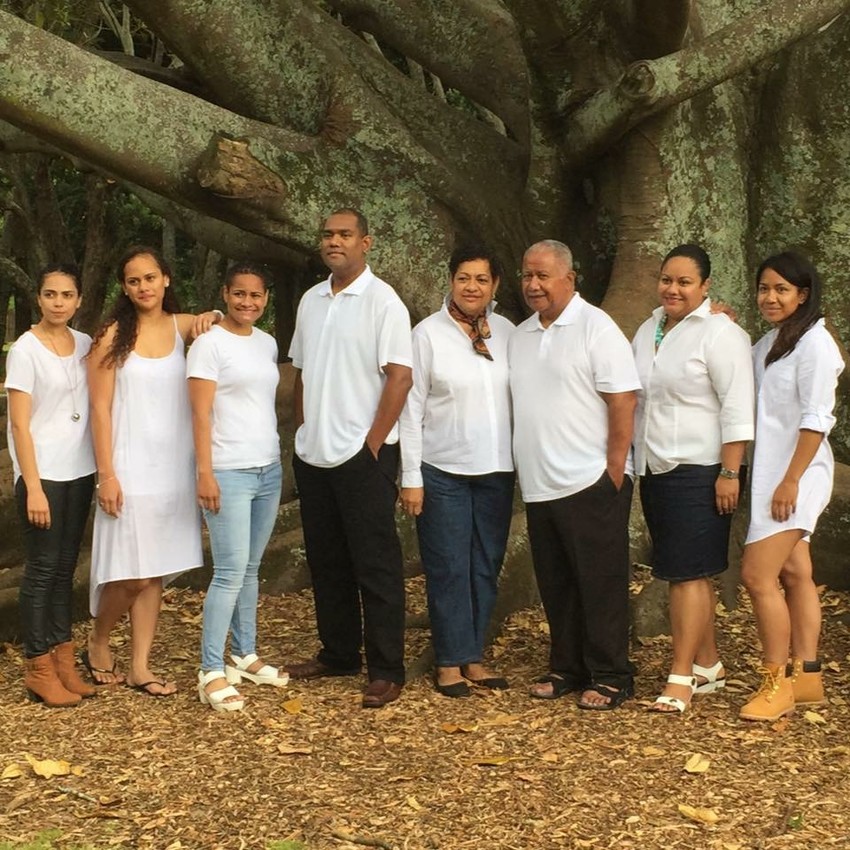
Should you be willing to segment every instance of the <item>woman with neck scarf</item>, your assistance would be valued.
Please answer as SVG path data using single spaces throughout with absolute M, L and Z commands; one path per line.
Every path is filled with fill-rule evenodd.
M 418 324 L 413 330 L 414 384 L 400 420 L 402 467 L 401 507 L 416 519 L 421 557 L 425 576 L 436 667 L 434 679 L 437 690 L 448 698 L 468 696 L 471 685 L 495 690 L 508 688 L 506 680 L 491 673 L 482 663 L 485 638 L 493 608 L 510 525 L 515 477 L 511 452 L 511 424 L 508 380 L 507 343 L 514 324 L 492 311 L 502 269 L 496 254 L 480 245 L 457 249 L 450 259 L 450 291 L 441 309 Z

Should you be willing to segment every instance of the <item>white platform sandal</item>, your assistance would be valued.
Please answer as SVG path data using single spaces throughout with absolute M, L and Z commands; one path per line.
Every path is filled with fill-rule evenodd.
M 206 686 L 211 682 L 217 679 L 226 678 L 224 672 L 220 670 L 215 670 L 205 673 L 198 671 L 198 691 L 200 702 L 205 705 L 209 705 L 214 711 L 222 711 L 226 712 L 239 711 L 244 708 L 244 700 L 237 690 L 230 684 L 224 688 L 210 692 L 206 692 Z M 239 700 L 227 699 L 234 696 L 239 697 Z
M 232 665 L 225 665 L 225 676 L 231 685 L 239 684 L 244 679 L 259 685 L 270 685 L 276 687 L 283 687 L 289 683 L 289 674 L 284 672 L 282 676 L 278 668 L 267 665 L 263 665 L 257 672 L 249 672 L 248 668 L 259 660 L 255 652 L 242 657 L 231 655 Z
M 724 687 L 726 683 L 725 669 L 722 663 L 719 659 L 712 667 L 703 667 L 694 662 L 692 670 L 694 677 L 704 678 L 706 681 L 698 683 L 695 690 L 696 694 L 705 694 L 712 693 Z M 723 676 L 718 675 L 722 669 L 724 672 Z
M 653 706 L 648 710 L 661 714 L 674 714 L 675 712 L 669 711 L 664 708 L 655 708 L 655 706 L 667 706 L 672 708 L 679 713 L 684 713 L 690 703 L 676 697 L 661 695 L 655 699 Z M 667 676 L 667 684 L 680 685 L 690 687 L 691 691 L 691 697 L 696 691 L 697 685 L 695 677 L 672 673 Z

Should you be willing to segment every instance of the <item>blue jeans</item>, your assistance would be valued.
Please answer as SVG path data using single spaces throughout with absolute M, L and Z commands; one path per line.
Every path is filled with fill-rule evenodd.
M 282 480 L 282 468 L 279 462 L 262 467 L 233 470 L 214 470 L 220 490 L 220 509 L 217 514 L 205 509 L 204 514 L 209 533 L 214 565 L 213 577 L 204 602 L 201 660 L 202 671 L 223 670 L 226 635 L 231 630 L 231 651 L 240 657 L 256 651 L 256 620 L 258 596 L 258 573 L 261 559 L 274 527 L 279 506 Z
M 475 476 L 455 475 L 422 463 L 424 491 L 423 511 L 417 520 L 420 553 L 425 574 L 429 612 L 436 664 L 442 667 L 451 667 L 480 661 L 497 593 L 498 578 L 505 553 L 511 520 L 515 476 L 513 472 L 499 472 Z

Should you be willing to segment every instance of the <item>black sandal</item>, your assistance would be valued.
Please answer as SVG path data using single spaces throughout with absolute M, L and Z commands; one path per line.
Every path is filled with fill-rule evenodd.
M 619 689 L 603 684 L 594 683 L 584 690 L 592 691 L 603 697 L 607 697 L 610 702 L 599 704 L 591 704 L 585 703 L 580 700 L 577 703 L 578 708 L 586 710 L 601 711 L 608 711 L 616 709 L 620 706 L 633 695 L 633 689 L 630 687 L 622 687 Z
M 536 679 L 534 684 L 552 684 L 552 694 L 547 694 L 535 693 L 533 689 L 528 692 L 531 697 L 539 699 L 552 700 L 560 698 L 565 695 L 583 689 L 574 681 L 556 673 L 549 673 Z

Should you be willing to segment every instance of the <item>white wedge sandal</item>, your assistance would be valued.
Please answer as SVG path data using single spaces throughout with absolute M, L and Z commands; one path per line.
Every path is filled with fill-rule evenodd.
M 695 691 L 698 694 L 705 694 L 712 693 L 726 686 L 726 679 L 724 666 L 719 659 L 712 667 L 704 667 L 695 663 L 692 668 L 693 676 L 703 678 L 707 681 L 697 683 Z M 724 670 L 724 676 L 719 676 L 720 670 Z
M 232 665 L 225 665 L 225 675 L 228 682 L 232 685 L 240 684 L 243 679 L 259 685 L 270 685 L 276 687 L 283 687 L 289 683 L 289 674 L 284 672 L 281 676 L 279 669 L 265 664 L 257 672 L 249 672 L 248 668 L 260 659 L 254 652 L 243 657 L 231 655 Z
M 691 701 L 686 702 L 680 698 L 664 695 L 659 695 L 648 709 L 660 714 L 675 714 L 675 712 L 684 713 Z M 667 676 L 667 684 L 680 685 L 690 687 L 692 697 L 696 690 L 697 686 L 695 677 L 672 673 Z M 657 708 L 654 706 L 667 706 L 676 710 L 671 712 L 665 708 Z
M 244 708 L 244 700 L 237 690 L 230 684 L 224 688 L 210 692 L 206 692 L 206 686 L 211 682 L 217 679 L 226 678 L 225 673 L 220 670 L 213 670 L 205 674 L 200 670 L 198 674 L 198 691 L 200 702 L 205 705 L 209 705 L 214 711 L 222 711 L 226 712 L 239 711 Z M 238 700 L 227 699 L 234 696 L 239 697 Z

